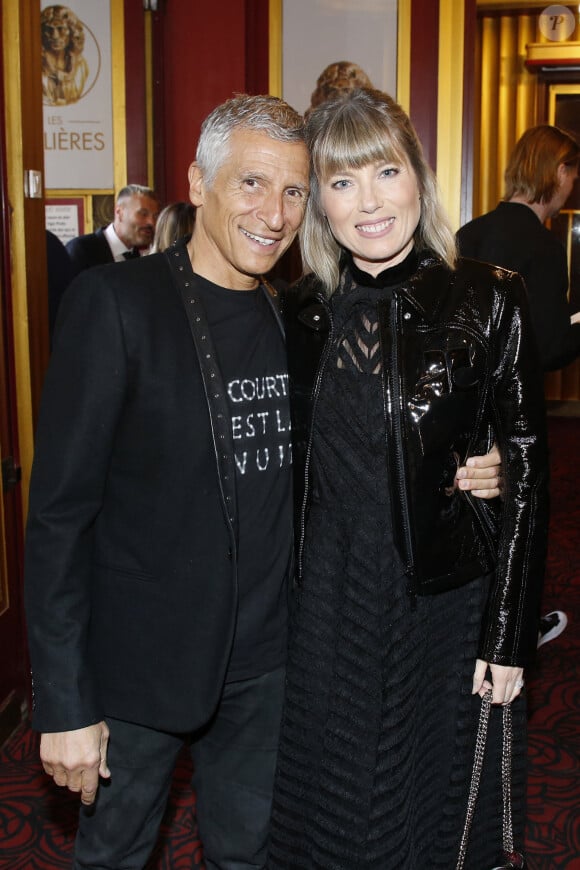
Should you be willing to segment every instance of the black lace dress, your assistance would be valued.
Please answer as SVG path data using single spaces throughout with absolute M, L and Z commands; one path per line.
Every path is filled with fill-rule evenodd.
M 377 300 L 392 292 L 392 281 L 401 282 L 412 260 L 374 280 L 352 268 L 355 280 L 346 292 L 333 295 L 334 339 L 315 415 L 310 480 L 312 500 L 305 544 L 304 580 L 298 594 L 289 653 L 286 697 L 273 809 L 269 868 L 323 868 L 327 870 L 454 869 L 467 801 L 479 701 L 470 692 L 487 581 L 483 578 L 448 593 L 411 600 L 393 542 L 385 453 L 385 419 L 377 325 Z M 466 867 L 470 870 L 490 870 L 501 849 L 501 795 L 499 777 L 500 711 L 494 709 L 481 793 Z M 525 783 L 524 704 L 516 701 L 513 719 L 517 736 L 514 763 L 515 830 L 521 843 Z

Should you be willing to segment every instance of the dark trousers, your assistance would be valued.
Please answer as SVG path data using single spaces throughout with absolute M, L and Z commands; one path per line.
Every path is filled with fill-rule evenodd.
M 192 737 L 160 732 L 115 719 L 107 719 L 111 733 L 108 756 L 111 778 L 109 782 L 102 780 L 94 807 L 81 807 L 73 870 L 142 870 L 155 844 L 172 780 L 176 759 L 184 740 L 189 741 L 194 769 L 192 784 L 197 796 L 197 818 L 207 870 L 245 870 L 264 867 L 284 688 L 284 667 L 259 677 L 226 684 L 218 710 L 208 725 Z

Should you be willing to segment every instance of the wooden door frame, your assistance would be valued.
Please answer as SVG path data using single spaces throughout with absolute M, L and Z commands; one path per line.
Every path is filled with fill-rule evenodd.
M 17 370 L 14 334 L 14 306 L 13 231 L 14 202 L 10 195 L 9 182 L 9 159 L 8 139 L 12 134 L 13 115 L 9 112 L 5 86 L 8 54 L 13 58 L 7 43 L 5 3 L 0 20 L 0 65 L 3 73 L 0 79 L 0 110 L 5 121 L 0 136 L 0 382 L 0 457 L 3 461 L 11 459 L 15 470 L 14 475 L 6 475 L 0 486 L 0 569 L 2 588 L 0 615 L 0 745 L 19 723 L 26 710 L 29 690 L 27 675 L 29 671 L 26 652 L 22 595 L 23 508 L 22 489 L 17 472 L 20 466 L 17 383 Z

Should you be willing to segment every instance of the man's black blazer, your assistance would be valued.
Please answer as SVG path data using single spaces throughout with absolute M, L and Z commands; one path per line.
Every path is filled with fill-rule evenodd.
M 114 262 L 114 258 L 110 247 L 104 232 L 104 228 L 99 228 L 93 233 L 80 236 L 70 240 L 66 246 L 68 252 L 73 264 L 75 274 L 81 271 L 95 266 Z
M 567 300 L 568 274 L 565 250 L 555 235 L 542 225 L 535 213 L 525 204 L 506 202 L 500 202 L 496 209 L 468 223 L 458 231 L 457 238 L 462 256 L 485 261 L 520 273 L 524 280 L 528 295 L 532 323 L 543 370 L 556 370 L 568 364 L 580 354 L 580 324 L 571 325 L 570 318 L 572 312 Z
M 66 731 L 95 723 L 107 715 L 167 731 L 188 732 L 206 723 L 220 697 L 233 637 L 237 600 L 235 553 L 236 528 L 225 512 L 202 366 L 202 349 L 196 346 L 167 254 L 155 255 L 85 271 L 74 280 L 62 301 L 41 403 L 31 484 L 25 556 L 25 597 L 33 679 L 33 725 L 40 731 Z M 217 371 L 211 390 L 225 389 Z M 183 268 L 191 269 L 186 253 Z

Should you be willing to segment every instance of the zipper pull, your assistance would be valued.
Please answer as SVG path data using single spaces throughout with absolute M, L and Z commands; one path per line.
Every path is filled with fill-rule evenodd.
M 405 571 L 405 575 L 407 579 L 407 592 L 409 596 L 411 604 L 411 610 L 416 612 L 417 606 L 417 597 L 415 575 L 414 569 L 412 567 L 408 567 Z

